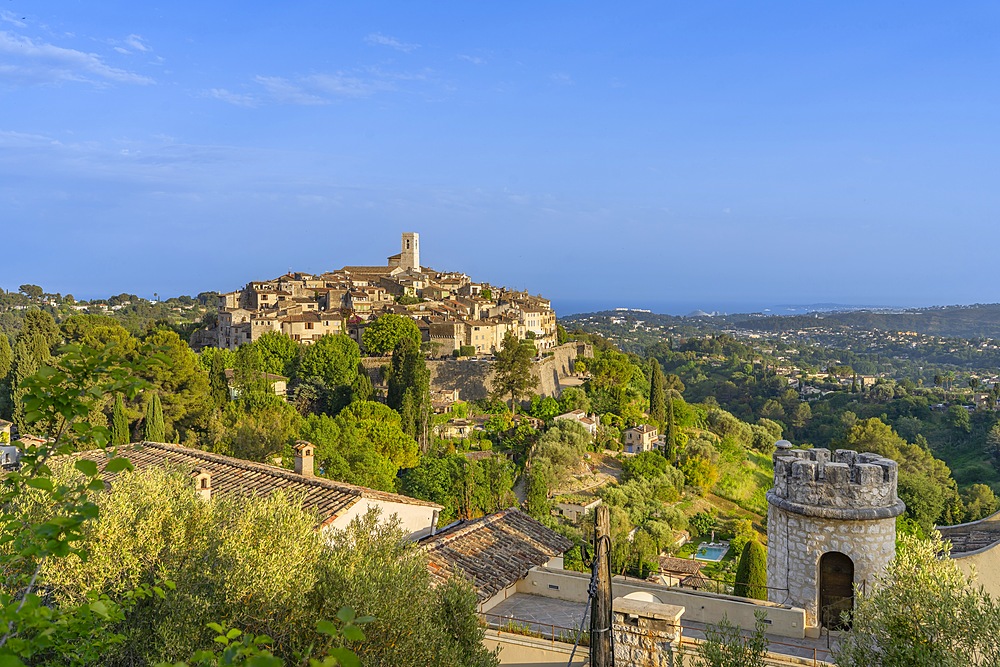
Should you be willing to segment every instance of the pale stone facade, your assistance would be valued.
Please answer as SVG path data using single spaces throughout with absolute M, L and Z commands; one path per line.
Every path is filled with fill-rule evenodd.
M 895 553 L 895 518 L 906 508 L 897 495 L 897 462 L 869 453 L 859 453 L 849 450 L 796 450 L 786 441 L 780 441 L 774 456 L 774 486 L 768 493 L 768 581 L 770 601 L 804 608 L 808 626 L 832 625 L 838 623 L 841 604 L 850 605 L 850 586 L 865 588 L 872 585 L 874 576 L 883 570 Z M 824 570 L 821 561 L 828 554 L 836 565 Z M 828 601 L 841 597 L 836 605 Z

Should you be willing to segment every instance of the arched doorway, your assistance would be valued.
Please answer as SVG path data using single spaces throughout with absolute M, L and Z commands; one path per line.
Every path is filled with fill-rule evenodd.
M 842 617 L 842 612 L 853 610 L 854 594 L 854 564 L 850 557 L 840 552 L 828 552 L 821 557 L 819 565 L 820 576 L 819 581 L 819 618 L 822 625 L 831 630 L 843 630 L 849 628 L 849 624 Z

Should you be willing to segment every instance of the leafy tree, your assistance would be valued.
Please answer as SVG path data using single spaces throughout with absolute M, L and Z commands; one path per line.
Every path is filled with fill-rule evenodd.
M 335 418 L 322 415 L 309 415 L 302 424 L 300 436 L 316 445 L 316 464 L 322 476 L 368 487 L 390 491 L 395 491 L 397 473 L 402 468 L 411 468 L 417 465 L 419 457 L 418 443 L 403 431 L 400 415 L 384 405 L 372 402 L 356 402 L 351 404 Z
M 848 448 L 863 452 L 872 452 L 894 460 L 899 464 L 899 495 L 907 507 L 906 516 L 915 520 L 928 534 L 935 524 L 950 525 L 962 521 L 963 514 L 956 484 L 947 465 L 933 456 L 931 452 L 917 444 L 907 443 L 889 426 L 876 417 L 856 422 L 847 433 L 844 444 Z
M 144 421 L 144 440 L 151 442 L 163 442 L 165 439 L 165 432 L 161 401 L 158 394 L 154 392 L 151 397 L 147 405 L 147 409 Z
M 643 452 L 634 456 L 626 458 L 622 463 L 622 468 L 623 472 L 622 481 L 627 481 L 634 478 L 652 479 L 661 475 L 673 466 L 661 455 L 657 452 Z
M 112 413 L 111 432 L 111 444 L 116 447 L 127 445 L 131 440 L 130 434 L 129 421 L 125 411 L 124 403 L 121 394 L 117 394 L 115 400 Z
M 882 574 L 877 574 L 875 584 L 858 593 L 851 619 L 851 629 L 842 635 L 835 652 L 836 664 L 842 667 L 884 667 L 993 665 L 1000 664 L 1000 644 L 995 640 L 1000 626 L 1000 605 L 969 577 L 962 573 L 955 561 L 949 557 L 950 543 L 942 541 L 935 532 L 931 540 L 924 540 L 905 534 L 899 537 L 896 555 Z
M 395 314 L 387 313 L 380 316 L 363 330 L 362 343 L 367 354 L 376 356 L 389 354 L 394 351 L 399 343 L 404 339 L 410 339 L 419 350 L 421 339 L 421 333 L 413 319 Z
M 285 334 L 277 331 L 269 331 L 262 334 L 254 343 L 261 351 L 262 370 L 268 373 L 290 377 L 294 374 L 300 351 L 300 345 Z
M 563 414 L 575 410 L 582 410 L 589 413 L 591 408 L 589 399 L 585 391 L 578 387 L 567 387 L 560 394 L 559 399 L 560 409 Z
M 496 399 L 509 397 L 511 402 L 511 409 L 515 411 L 519 399 L 527 394 L 537 386 L 538 380 L 532 373 L 532 362 L 533 356 L 532 347 L 521 343 L 513 332 L 509 331 L 504 336 L 501 348 L 496 354 L 496 359 L 493 364 L 495 373 L 492 396 Z
M 734 595 L 761 600 L 767 600 L 767 558 L 765 548 L 755 539 L 750 539 L 743 547 L 736 570 Z
M 205 428 L 213 403 L 211 396 L 208 374 L 202 367 L 197 356 L 176 332 L 158 328 L 146 335 L 142 342 L 156 352 L 156 358 L 162 362 L 143 370 L 142 376 L 161 397 L 166 437 L 183 440 L 187 432 Z
M 276 457 L 282 455 L 298 437 L 302 419 L 294 407 L 273 394 L 246 394 L 227 404 L 223 412 L 222 421 L 224 432 L 213 448 L 217 452 L 249 460 L 270 463 Z
M 954 405 L 949 408 L 948 415 L 948 420 L 952 427 L 959 431 L 968 434 L 971 430 L 971 421 L 969 413 L 962 405 Z
M 649 409 L 649 416 L 656 424 L 663 424 L 666 417 L 666 382 L 659 362 L 654 358 L 651 362 L 651 371 Z
M 988 485 L 976 483 L 972 485 L 962 493 L 962 499 L 966 510 L 965 521 L 976 521 L 996 512 L 998 507 L 998 500 L 992 489 Z
M 110 345 L 117 347 L 120 354 L 132 354 L 138 346 L 138 342 L 127 329 L 114 319 L 105 315 L 87 314 L 74 314 L 64 320 L 59 326 L 62 336 L 67 343 L 74 343 L 97 349 Z
M 35 300 L 40 300 L 44 293 L 43 288 L 37 285 L 29 284 L 23 284 L 19 286 L 19 291 L 30 299 Z
M 313 378 L 320 380 L 328 387 L 350 386 L 355 380 L 360 359 L 360 351 L 356 343 L 349 337 L 343 334 L 327 334 L 312 344 L 304 347 L 297 377 L 303 380 Z
M 544 397 L 536 395 L 532 398 L 528 413 L 532 416 L 546 422 L 550 421 L 563 412 L 558 401 L 554 398 L 548 396 Z
M 11 415 L 11 406 L 10 375 L 13 358 L 10 343 L 6 335 L 0 332 L 0 418 L 9 418 Z

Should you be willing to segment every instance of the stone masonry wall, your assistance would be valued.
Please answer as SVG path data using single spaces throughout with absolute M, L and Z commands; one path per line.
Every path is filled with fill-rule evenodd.
M 874 576 L 883 570 L 895 553 L 895 518 L 906 509 L 897 496 L 898 467 L 896 462 L 874 454 L 841 449 L 832 454 L 825 449 L 795 450 L 786 442 L 780 442 L 774 456 L 774 486 L 768 493 L 768 581 L 770 601 L 804 608 L 808 626 L 819 624 L 819 566 L 821 557 L 828 552 L 839 552 L 849 557 L 854 564 L 854 584 L 860 586 L 871 585 Z
M 473 401 L 487 396 L 492 386 L 493 371 L 491 362 L 475 360 L 436 360 L 427 362 L 431 375 L 431 390 L 440 390 L 456 388 L 460 389 L 460 399 L 464 401 Z M 535 392 L 543 396 L 559 397 L 562 390 L 562 380 L 573 374 L 574 363 L 580 352 L 580 346 L 572 342 L 552 349 L 553 354 L 532 365 L 532 371 L 539 381 Z
M 680 644 L 680 626 L 667 621 L 647 619 L 631 619 L 625 614 L 614 612 L 612 625 L 615 665 L 622 667 L 673 667 L 672 654 Z
M 770 601 L 801 607 L 805 610 L 807 626 L 818 625 L 819 587 L 819 560 L 827 552 L 840 552 L 851 558 L 854 564 L 854 584 L 867 587 L 872 584 L 874 575 L 879 574 L 895 554 L 895 519 L 867 520 L 840 520 L 804 516 L 783 510 L 771 505 L 768 514 L 768 581 Z

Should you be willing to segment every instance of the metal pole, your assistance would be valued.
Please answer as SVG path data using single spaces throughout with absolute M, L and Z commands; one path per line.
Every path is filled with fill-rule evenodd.
M 595 557 L 593 563 L 596 585 L 596 591 L 592 601 L 591 614 L 591 633 L 590 660 L 591 667 L 614 667 L 614 658 L 611 648 L 612 603 L 610 569 L 610 516 L 608 507 L 602 504 L 596 508 L 595 519 Z

